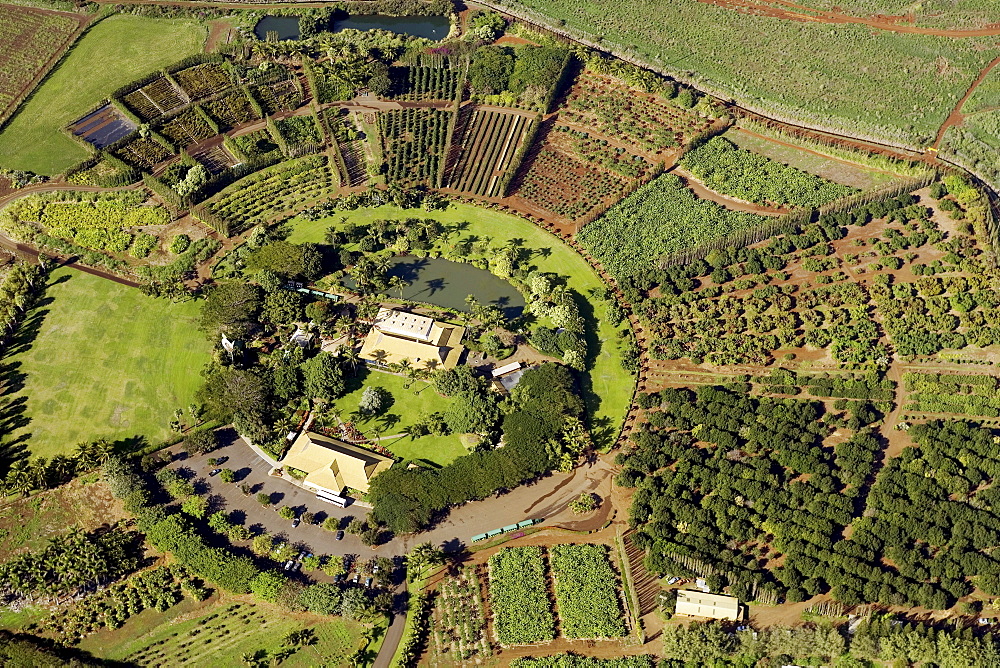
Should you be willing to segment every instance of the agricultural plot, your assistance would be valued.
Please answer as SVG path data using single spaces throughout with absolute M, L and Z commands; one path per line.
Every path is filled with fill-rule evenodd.
M 555 636 L 555 623 L 547 593 L 545 570 L 542 549 L 535 546 L 502 548 L 489 559 L 489 589 L 494 632 L 499 643 L 506 646 L 527 644 L 552 640 Z
M 132 139 L 112 150 L 113 155 L 134 167 L 149 172 L 157 165 L 172 157 L 173 153 L 159 142 L 150 137 L 146 137 L 136 134 Z
M 251 87 L 251 93 L 266 115 L 271 115 L 283 111 L 289 111 L 295 109 L 301 104 L 302 98 L 301 93 L 292 80 L 285 80 L 270 84 L 262 84 Z
M 694 111 L 657 96 L 640 91 L 612 78 L 587 71 L 581 74 L 568 93 L 559 114 L 559 121 L 626 142 L 648 156 L 663 156 L 690 142 L 694 138 L 710 128 L 712 121 Z
M 926 413 L 954 414 L 995 418 L 1000 417 L 1000 379 L 992 375 L 972 374 L 943 374 L 911 372 L 904 374 L 904 387 L 908 394 L 904 410 Z
M 418 64 L 390 68 L 389 74 L 392 84 L 389 96 L 395 99 L 410 101 L 445 100 L 455 99 L 459 92 L 459 87 L 463 79 L 464 66 L 455 60 L 444 56 L 421 56 Z
M 589 544 L 566 544 L 554 546 L 549 550 L 555 586 L 557 607 L 562 635 L 571 638 L 608 638 L 625 636 L 626 631 L 618 593 L 620 586 L 618 578 L 611 567 L 606 546 Z
M 150 83 L 126 95 L 122 99 L 123 103 L 135 114 L 144 121 L 150 121 L 181 107 L 189 101 L 186 95 L 177 89 L 170 80 L 165 77 L 159 77 Z
M 302 204 L 328 196 L 337 188 L 339 180 L 323 156 L 309 156 L 295 160 L 291 160 L 251 175 L 228 187 L 212 200 L 208 206 L 210 212 L 229 224 L 231 233 L 256 224 L 266 222 L 271 216 L 290 210 L 297 204 Z
M 616 146 L 603 137 L 581 130 L 574 129 L 569 126 L 560 124 L 553 127 L 554 132 L 550 138 L 556 144 L 571 152 L 578 159 L 589 165 L 599 166 L 608 171 L 629 179 L 640 179 L 650 170 L 650 166 L 643 157 L 621 146 Z
M 219 174 L 235 165 L 236 161 L 225 150 L 221 145 L 215 145 L 202 148 L 191 152 L 191 157 L 204 166 L 213 175 Z
M 175 116 L 166 121 L 158 129 L 161 134 L 177 145 L 184 147 L 195 144 L 210 138 L 216 134 L 212 128 L 194 107 L 188 107 Z
M 492 652 L 487 636 L 484 609 L 479 580 L 474 570 L 465 568 L 457 577 L 447 579 L 439 588 L 433 611 L 433 628 L 431 642 L 432 662 L 448 664 L 480 659 L 491 656 Z
M 1000 108 L 971 114 L 965 117 L 961 125 L 949 127 L 945 134 L 941 146 L 941 151 L 943 155 L 964 166 L 996 189 L 1000 189 Z
M 442 164 L 449 138 L 450 125 L 454 115 L 450 112 L 433 109 L 408 108 L 403 110 L 386 112 L 378 115 L 379 132 L 382 138 L 387 180 L 405 187 L 414 187 L 420 185 L 439 187 L 442 174 Z
M 14 110 L 18 102 L 29 92 L 32 82 L 45 71 L 49 62 L 67 47 L 80 25 L 80 18 L 75 15 L 36 11 L 29 8 L 5 6 L 0 8 L 0 125 Z
M 995 56 L 994 37 L 958 39 L 871 29 L 862 25 L 840 25 L 784 20 L 751 14 L 695 0 L 619 2 L 612 0 L 582 3 L 567 0 L 519 0 L 514 8 L 540 13 L 547 24 L 564 21 L 563 29 L 600 37 L 602 46 L 634 57 L 706 89 L 807 125 L 827 125 L 843 133 L 917 145 L 926 145 L 979 71 Z
M 173 78 L 191 100 L 196 100 L 219 92 L 233 84 L 231 78 L 220 65 L 215 63 L 204 63 L 172 73 Z
M 601 206 L 606 206 L 619 199 L 627 188 L 627 180 L 621 176 L 591 165 L 576 157 L 568 139 L 556 131 L 549 131 L 543 140 L 514 194 L 530 203 L 565 219 L 580 220 Z
M 454 162 L 447 187 L 483 197 L 503 197 L 505 186 L 518 166 L 514 161 L 520 153 L 525 136 L 535 121 L 531 116 L 514 112 L 468 106 L 462 113 L 465 117 L 461 138 L 456 143 L 457 155 L 450 159 Z
M 365 137 L 356 127 L 354 115 L 346 110 L 334 108 L 326 110 L 323 114 L 323 119 L 330 135 L 337 145 L 341 163 L 339 167 L 345 181 L 344 186 L 353 187 L 363 185 L 368 179 L 368 165 L 365 155 Z
M 33 195 L 17 201 L 3 210 L 0 222 L 5 228 L 23 238 L 27 230 L 35 229 L 51 236 L 72 241 L 81 247 L 118 253 L 124 253 L 132 243 L 133 235 L 127 230 L 148 225 L 164 225 L 170 221 L 169 213 L 163 207 L 142 205 L 145 195 L 141 192 L 129 192 L 122 194 L 102 194 L 65 192 L 58 195 L 58 199 L 51 195 Z
M 739 147 L 723 137 L 716 137 L 685 153 L 678 164 L 716 192 L 763 205 L 786 205 L 815 208 L 856 192 L 853 188 L 828 181 Z
M 293 155 L 297 152 L 322 145 L 323 138 L 315 117 L 311 116 L 292 116 L 275 122 L 275 127 L 285 143 L 288 154 Z
M 699 245 L 735 232 L 761 225 L 766 220 L 760 215 L 728 210 L 713 202 L 699 199 L 674 175 L 664 174 L 641 188 L 609 210 L 605 215 L 583 228 L 578 236 L 579 242 L 614 276 L 620 279 L 626 276 L 641 274 L 652 269 L 656 260 L 663 255 Z
M 225 95 L 202 104 L 204 109 L 223 131 L 233 128 L 241 124 L 258 119 L 250 101 L 242 89 L 237 89 Z
M 113 105 L 106 104 L 95 111 L 88 114 L 70 125 L 68 129 L 72 134 L 89 143 L 98 149 L 104 148 L 126 137 L 136 130 L 136 126 L 117 111 Z
M 256 161 L 263 161 L 280 158 L 281 154 L 279 146 L 275 142 L 269 131 L 265 128 L 243 135 L 231 138 L 231 140 L 236 146 L 248 159 Z

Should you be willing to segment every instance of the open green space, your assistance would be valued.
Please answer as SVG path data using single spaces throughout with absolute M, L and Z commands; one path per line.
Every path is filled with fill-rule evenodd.
M 349 659 L 361 645 L 364 624 L 339 618 L 325 618 L 308 614 L 291 615 L 287 610 L 266 604 L 226 603 L 211 599 L 205 604 L 196 604 L 186 598 L 182 603 L 164 612 L 146 610 L 130 619 L 120 629 L 106 629 L 85 639 L 80 646 L 107 660 L 132 662 L 142 665 L 173 666 L 185 664 L 204 666 L 233 666 L 242 655 L 266 652 L 264 659 L 279 652 L 285 644 L 282 640 L 288 632 L 309 628 L 315 633 L 316 642 L 308 647 L 302 647 L 281 662 L 282 666 L 349 665 Z
M 48 175 L 59 173 L 87 157 L 87 149 L 63 130 L 66 125 L 81 116 L 118 88 L 142 76 L 200 51 L 206 38 L 206 29 L 194 20 L 170 20 L 121 15 L 105 19 L 88 31 L 58 67 L 0 134 L 0 167 L 25 170 Z
M 342 217 L 346 223 L 366 224 L 378 219 L 432 218 L 446 224 L 468 223 L 462 234 L 492 239 L 494 244 L 505 244 L 515 239 L 523 248 L 535 250 L 530 263 L 543 271 L 556 273 L 567 278 L 567 284 L 588 300 L 592 313 L 584 312 L 596 337 L 587 344 L 596 354 L 589 368 L 583 390 L 595 439 L 600 445 L 609 445 L 617 435 L 631 399 L 634 383 L 632 375 L 621 367 L 622 356 L 617 344 L 617 330 L 608 318 L 608 303 L 589 298 L 589 290 L 606 288 L 602 280 L 585 260 L 571 248 L 546 231 L 519 217 L 466 204 L 452 203 L 446 210 L 431 212 L 402 209 L 391 205 L 339 212 L 332 216 L 311 221 L 293 218 L 290 241 L 294 243 L 323 243 L 324 232 L 331 226 L 340 225 Z
M 851 135 L 865 135 L 908 144 L 929 144 L 944 119 L 983 67 L 998 54 L 995 36 L 959 39 L 876 30 L 863 25 L 802 22 L 759 16 L 694 0 L 639 0 L 629 3 L 601 0 L 583 3 L 570 0 L 518 0 L 513 9 L 527 8 L 547 23 L 600 42 L 603 48 L 636 58 L 656 68 L 767 114 L 814 126 L 827 126 Z
M 331 405 L 343 420 L 352 419 L 359 429 L 372 437 L 382 437 L 380 444 L 402 458 L 412 460 L 424 460 L 443 466 L 449 464 L 458 457 L 468 453 L 458 434 L 443 436 L 429 435 L 414 439 L 409 436 L 394 438 L 387 437 L 407 432 L 410 426 L 428 413 L 446 411 L 450 400 L 438 394 L 430 383 L 420 380 L 414 380 L 388 373 L 366 369 L 361 371 L 362 378 L 354 382 L 354 388 Z M 349 415 L 357 409 L 365 387 L 378 387 L 393 397 L 387 408 L 378 415 L 369 418 Z
M 890 173 L 884 172 L 795 147 L 778 143 L 741 130 L 736 127 L 726 132 L 723 136 L 739 146 L 779 162 L 816 175 L 834 182 L 864 190 L 872 189 L 888 184 L 898 177 Z
M 44 304 L 31 314 L 40 321 L 37 335 L 22 351 L 18 345 L 9 360 L 24 377 L 23 391 L 30 423 L 18 432 L 32 434 L 27 446 L 32 455 L 49 457 L 71 452 L 78 442 L 100 438 L 119 439 L 143 434 L 151 443 L 169 438 L 168 424 L 175 409 L 189 406 L 201 381 L 200 370 L 208 360 L 211 346 L 197 326 L 199 306 L 194 300 L 178 304 L 145 296 L 139 290 L 88 274 L 60 268 L 52 273 Z

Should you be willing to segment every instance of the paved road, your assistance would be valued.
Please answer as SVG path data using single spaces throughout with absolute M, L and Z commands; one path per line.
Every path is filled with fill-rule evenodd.
M 176 447 L 169 449 L 178 456 L 169 466 L 176 469 L 188 469 L 199 491 L 209 495 L 214 510 L 222 509 L 235 514 L 250 528 L 287 539 L 298 547 L 319 554 L 348 556 L 366 560 L 375 555 L 391 558 L 402 556 L 415 544 L 428 541 L 450 552 L 458 552 L 466 547 L 471 536 L 530 518 L 543 518 L 546 524 L 573 518 L 566 506 L 584 491 L 595 492 L 613 471 L 609 458 L 596 458 L 567 474 L 551 474 L 531 484 L 521 486 L 507 494 L 455 507 L 445 519 L 429 531 L 394 538 L 374 549 L 364 546 L 357 537 L 349 534 L 337 542 L 335 534 L 317 525 L 301 525 L 293 529 L 290 521 L 281 518 L 275 509 L 290 505 L 299 514 L 308 511 L 314 513 L 319 523 L 328 517 L 340 518 L 342 527 L 352 518 L 365 519 L 369 510 L 356 504 L 342 509 L 318 500 L 315 495 L 284 479 L 267 475 L 272 467 L 230 428 L 220 431 L 222 446 L 208 455 L 187 456 Z M 400 612 L 393 617 L 373 668 L 387 668 L 401 639 L 406 615 Z M 207 476 L 211 468 L 206 461 L 210 458 L 228 458 L 220 467 L 232 469 L 238 475 L 235 483 L 223 483 L 219 478 Z M 270 507 L 263 506 L 255 499 L 258 492 L 270 493 L 274 502 Z M 243 481 L 251 486 L 252 494 L 246 497 L 238 488 Z M 397 596 L 402 597 L 406 587 L 400 583 L 396 589 Z

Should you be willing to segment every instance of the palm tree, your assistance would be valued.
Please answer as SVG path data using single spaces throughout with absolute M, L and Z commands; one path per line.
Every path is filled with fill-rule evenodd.
M 360 362 L 360 354 L 358 350 L 352 346 L 341 349 L 340 354 L 343 359 L 345 364 L 351 368 L 352 373 L 356 372 L 357 366 Z
M 390 276 L 388 285 L 389 289 L 396 290 L 401 300 L 403 296 L 403 291 L 411 284 L 399 276 Z
M 381 366 L 385 366 L 386 362 L 388 358 L 388 354 L 385 350 L 377 349 L 371 353 L 371 356 L 376 363 Z

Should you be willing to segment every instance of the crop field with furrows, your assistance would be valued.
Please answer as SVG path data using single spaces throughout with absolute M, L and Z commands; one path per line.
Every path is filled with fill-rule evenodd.
M 640 0 L 630 3 L 605 0 L 583 3 L 560 0 L 520 0 L 514 6 L 553 26 L 562 21 L 562 29 L 601 42 L 602 47 L 635 58 L 669 74 L 769 114 L 814 127 L 823 126 L 854 136 L 866 136 L 908 145 L 928 145 L 946 116 L 984 66 L 997 55 L 996 37 L 954 38 L 876 30 L 863 25 L 794 21 L 750 14 L 693 0 Z
M 654 94 L 645 93 L 607 76 L 584 71 L 567 94 L 564 105 L 559 110 L 559 121 L 618 139 L 651 156 L 661 156 L 687 143 L 693 138 L 706 131 L 713 124 L 710 119 L 680 105 L 680 101 L 668 100 Z
M 627 179 L 623 176 L 592 165 L 577 156 L 570 135 L 553 130 L 546 135 L 514 195 L 538 207 L 569 220 L 579 220 L 603 206 L 607 206 L 621 198 L 627 187 Z
M 215 132 L 193 106 L 184 110 L 163 124 L 159 130 L 166 137 L 179 146 L 188 146 L 212 137 Z
M 165 147 L 154 139 L 136 134 L 133 139 L 118 147 L 112 151 L 113 155 L 130 165 L 143 170 L 151 171 L 154 166 L 170 158 L 173 154 Z
M 898 22 L 902 25 L 913 24 L 926 27 L 965 30 L 985 27 L 1000 21 L 995 0 L 923 0 L 917 3 L 910 0 L 797 0 L 798 5 L 824 11 L 833 11 L 846 15 L 866 18 L 884 16 L 886 23 Z M 763 0 L 762 4 L 779 5 L 775 0 Z
M 518 166 L 515 162 L 525 136 L 534 121 L 526 115 L 490 109 L 473 109 L 465 124 L 462 137 L 457 143 L 459 149 L 448 187 L 464 192 L 487 197 L 503 196 L 503 187 L 510 175 Z
M 441 167 L 449 137 L 449 124 L 453 115 L 449 112 L 432 109 L 415 109 L 411 108 L 379 114 L 378 119 L 379 130 L 383 141 L 388 180 L 409 187 L 420 185 L 440 186 Z
M 44 71 L 54 57 L 67 47 L 80 24 L 78 17 L 31 10 L 27 8 L 0 7 L 0 124 L 14 111 L 18 102 L 29 92 L 31 83 Z
M 172 75 L 179 85 L 191 99 L 197 99 L 220 92 L 232 84 L 230 77 L 219 65 L 212 63 L 205 63 L 176 72 Z

